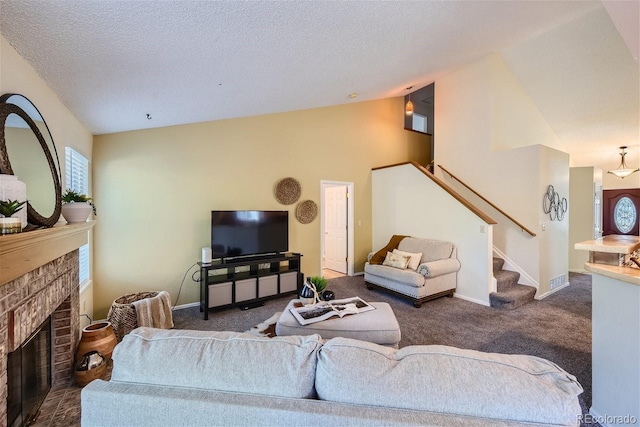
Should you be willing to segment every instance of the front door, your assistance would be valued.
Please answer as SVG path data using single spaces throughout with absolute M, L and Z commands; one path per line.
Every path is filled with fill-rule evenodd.
M 639 221 L 638 216 L 640 212 L 640 189 L 621 189 L 617 190 L 603 190 L 603 235 L 630 235 L 639 236 Z
M 334 186 L 325 189 L 325 249 L 325 258 L 324 267 L 347 275 L 347 186 Z

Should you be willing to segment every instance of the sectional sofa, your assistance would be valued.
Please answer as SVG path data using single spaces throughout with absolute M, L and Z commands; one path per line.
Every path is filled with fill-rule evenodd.
M 398 350 L 354 339 L 338 338 L 323 341 L 319 335 L 264 338 L 242 333 L 138 328 L 126 336 L 113 352 L 113 373 L 110 381 L 95 380 L 82 390 L 82 427 L 113 425 L 141 426 L 146 425 L 206 425 L 387 426 L 450 426 L 579 425 L 581 410 L 577 397 L 583 390 L 574 377 L 549 361 L 532 356 L 493 354 L 442 346 L 410 346 Z

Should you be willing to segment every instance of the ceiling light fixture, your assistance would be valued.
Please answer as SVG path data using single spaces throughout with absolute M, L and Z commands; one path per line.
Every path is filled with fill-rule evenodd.
M 405 113 L 408 117 L 409 116 L 413 115 L 414 109 L 413 103 L 411 101 L 411 93 L 409 93 L 409 99 L 405 106 Z M 405 88 L 408 90 L 412 89 L 412 86 Z
M 625 150 L 628 146 L 621 146 L 620 149 L 621 162 L 617 169 L 611 170 L 607 172 L 623 179 L 634 173 L 639 171 L 640 168 L 632 169 L 628 167 L 625 163 L 625 156 L 626 154 Z

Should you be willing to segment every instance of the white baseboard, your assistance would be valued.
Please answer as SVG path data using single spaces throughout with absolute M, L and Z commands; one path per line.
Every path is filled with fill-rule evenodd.
M 490 302 L 487 302 L 477 299 L 461 295 L 457 293 L 454 293 L 454 297 L 458 298 L 471 302 L 485 306 L 490 306 Z
M 364 275 L 364 271 L 359 272 L 355 273 L 354 272 L 353 276 L 360 276 Z
M 200 303 L 198 302 L 195 302 L 191 303 L 178 305 L 173 307 L 173 310 L 178 310 L 190 308 L 194 307 L 198 307 Z
M 570 283 L 568 282 L 563 285 L 547 292 L 545 294 L 539 295 L 537 295 L 533 298 L 536 300 L 540 300 L 547 297 L 552 294 L 556 292 L 569 286 Z
M 584 274 L 588 274 L 590 275 L 591 273 L 583 269 L 570 269 L 567 271 L 574 273 Z

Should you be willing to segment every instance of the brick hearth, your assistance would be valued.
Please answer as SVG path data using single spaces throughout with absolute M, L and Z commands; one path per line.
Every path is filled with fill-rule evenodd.
M 18 348 L 39 326 L 48 316 L 52 315 L 53 340 L 52 359 L 52 386 L 58 386 L 71 381 L 73 372 L 73 360 L 79 337 L 79 297 L 78 274 L 78 251 L 77 249 L 23 275 L 18 278 L 0 286 L 0 426 L 7 426 L 7 355 Z

